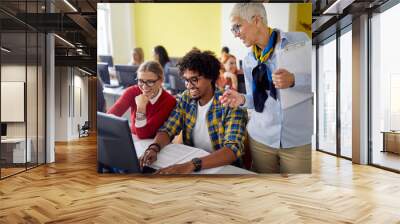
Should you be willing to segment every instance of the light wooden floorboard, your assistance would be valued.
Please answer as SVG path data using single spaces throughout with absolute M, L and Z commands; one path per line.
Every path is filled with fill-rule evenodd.
M 58 143 L 56 147 L 56 163 L 42 166 L 0 181 L 0 223 L 374 223 L 400 223 L 400 175 L 369 166 L 354 165 L 349 161 L 318 152 L 313 152 L 313 173 L 309 175 L 291 175 L 284 177 L 276 175 L 212 177 L 208 176 L 182 177 L 155 177 L 130 175 L 96 174 L 96 141 L 94 136 L 66 144 Z

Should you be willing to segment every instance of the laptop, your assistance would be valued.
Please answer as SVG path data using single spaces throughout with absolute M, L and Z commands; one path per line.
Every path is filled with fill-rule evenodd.
M 144 167 L 140 170 L 139 160 L 137 156 L 129 124 L 127 119 L 118 117 L 113 115 L 100 112 L 97 112 L 97 159 L 98 165 L 97 169 L 98 173 L 104 173 L 104 170 L 114 170 L 121 171 L 124 173 L 154 173 L 156 170 L 150 167 Z

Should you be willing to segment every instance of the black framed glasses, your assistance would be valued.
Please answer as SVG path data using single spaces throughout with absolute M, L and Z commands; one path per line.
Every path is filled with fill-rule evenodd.
M 184 77 L 183 76 L 184 83 L 185 81 L 185 85 L 186 87 L 189 83 L 193 86 L 197 86 L 199 79 L 200 76 L 194 76 L 196 77 L 192 77 L 188 79 Z
M 160 78 L 153 80 L 149 80 L 137 79 L 139 87 L 140 86 L 146 85 L 148 87 L 153 87 L 155 84 L 159 79 Z
M 240 34 L 240 29 L 242 25 L 240 24 L 234 24 L 231 29 L 231 31 L 235 36 L 236 34 L 236 36 Z

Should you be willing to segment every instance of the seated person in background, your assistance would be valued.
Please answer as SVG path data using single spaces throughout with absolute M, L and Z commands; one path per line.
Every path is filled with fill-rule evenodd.
M 238 80 L 236 75 L 237 73 L 236 59 L 233 55 L 227 54 L 223 54 L 221 60 L 221 66 L 219 79 L 217 81 L 217 87 L 221 89 L 225 89 L 228 87 L 229 89 L 236 90 L 238 89 Z
M 132 52 L 132 59 L 130 63 L 132 65 L 139 65 L 143 63 L 144 61 L 144 56 L 143 49 L 139 47 L 140 48 L 134 48 Z
M 247 119 L 247 112 L 241 108 L 235 108 L 223 107 L 218 100 L 222 93 L 219 89 L 215 87 L 215 83 L 219 75 L 220 63 L 213 53 L 208 51 L 203 52 L 196 50 L 186 54 L 179 63 L 178 66 L 184 78 L 187 90 L 182 95 L 179 99 L 176 106 L 165 123 L 159 130 L 155 138 L 154 143 L 147 148 L 144 154 L 140 159 L 141 166 L 152 164 L 157 158 L 157 153 L 170 143 L 172 138 L 182 132 L 183 144 L 203 149 L 211 153 L 203 158 L 196 158 L 186 163 L 173 165 L 159 170 L 157 174 L 188 174 L 194 171 L 228 165 L 236 162 L 240 163 L 244 147 L 245 130 Z
M 163 68 L 165 77 L 164 78 L 164 83 L 166 88 L 168 88 L 170 87 L 168 74 L 168 69 L 171 65 L 169 56 L 166 50 L 163 46 L 159 45 L 153 49 L 153 59 L 161 64 L 162 68 Z
M 222 57 L 223 58 L 225 54 L 229 54 L 229 50 L 230 51 L 228 47 L 227 46 L 223 46 L 225 47 L 222 47 L 221 52 L 221 56 L 220 61 L 222 61 Z
M 176 104 L 175 98 L 169 94 L 169 93 L 162 89 L 163 75 L 163 71 L 161 66 L 158 62 L 152 61 L 149 61 L 142 63 L 138 69 L 138 85 L 132 86 L 126 89 L 121 97 L 117 101 L 108 111 L 107 113 L 113 114 L 117 116 L 122 116 L 127 110 L 129 107 L 131 110 L 131 132 L 141 139 L 152 138 L 156 135 L 157 131 L 166 120 Z

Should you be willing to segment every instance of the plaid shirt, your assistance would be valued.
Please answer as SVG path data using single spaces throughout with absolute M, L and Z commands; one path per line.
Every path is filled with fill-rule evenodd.
M 230 149 L 235 153 L 236 158 L 240 158 L 243 152 L 244 148 L 245 129 L 247 121 L 247 112 L 241 108 L 231 108 L 222 106 L 219 101 L 219 96 L 222 96 L 222 92 L 216 88 L 214 95 L 214 98 L 207 114 L 207 124 L 213 150 L 218 150 L 225 147 Z M 186 90 L 178 100 L 177 98 L 177 103 L 174 109 L 171 113 L 168 119 L 158 131 L 166 132 L 171 137 L 178 135 L 182 130 L 183 142 L 186 145 L 193 146 L 193 129 L 195 125 L 197 116 L 197 101 L 190 98 L 189 92 Z

